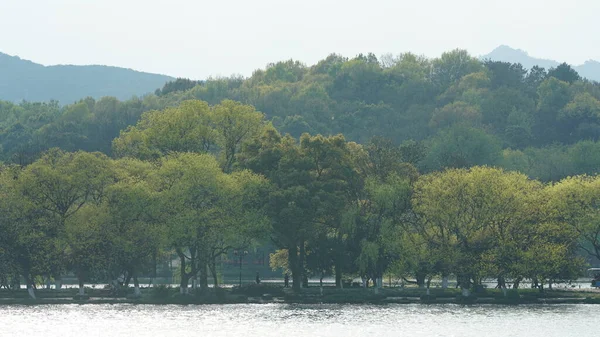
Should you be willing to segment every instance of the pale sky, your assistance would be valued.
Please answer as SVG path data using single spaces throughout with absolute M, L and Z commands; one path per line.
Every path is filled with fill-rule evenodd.
M 0 0 L 0 51 L 46 65 L 63 64 L 102 64 L 195 79 L 236 74 L 248 76 L 257 68 L 264 68 L 267 63 L 290 59 L 298 60 L 310 65 L 334 52 L 350 57 L 371 51 L 378 56 L 387 53 L 396 54 L 409 51 L 431 57 L 439 56 L 442 52 L 457 48 L 467 49 L 474 56 L 485 54 L 502 44 L 525 50 L 532 56 L 563 61 L 577 65 L 589 59 L 600 60 L 600 27 L 598 23 L 600 0 L 411 0 L 348 0 L 344 1 L 318 0 L 289 1 L 283 0 L 53 0 Z

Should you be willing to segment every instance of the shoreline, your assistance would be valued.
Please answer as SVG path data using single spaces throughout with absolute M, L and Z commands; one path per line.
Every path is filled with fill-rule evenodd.
M 117 297 L 109 295 L 108 290 L 86 289 L 86 295 L 80 299 L 75 289 L 47 290 L 37 290 L 37 299 L 28 298 L 26 291 L 0 290 L 0 306 L 11 305 L 109 304 L 186 305 L 221 304 L 271 304 L 275 303 L 288 304 L 372 304 L 376 305 L 397 304 L 460 304 L 464 305 L 481 304 L 511 305 L 526 304 L 600 304 L 600 292 L 591 290 L 581 290 L 547 289 L 541 292 L 537 289 L 508 290 L 506 295 L 497 289 L 487 289 L 463 298 L 458 289 L 430 289 L 429 296 L 423 288 L 384 288 L 376 290 L 372 288 L 322 289 L 317 287 L 303 289 L 299 292 L 272 286 L 250 286 L 245 289 L 233 289 L 219 288 L 217 292 L 210 290 L 199 294 L 181 295 L 174 288 L 162 288 L 161 292 L 147 287 L 139 298 L 129 294 L 123 294 Z

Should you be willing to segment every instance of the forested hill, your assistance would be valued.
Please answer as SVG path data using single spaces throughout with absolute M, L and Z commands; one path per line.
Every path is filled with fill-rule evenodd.
M 104 66 L 79 66 L 67 65 L 45 66 L 21 59 L 18 57 L 0 53 L 0 99 L 13 102 L 28 101 L 40 101 L 45 102 L 56 100 L 63 104 L 70 104 L 84 97 L 99 98 L 105 96 L 113 96 L 119 99 L 128 99 L 135 95 L 143 95 L 152 92 L 174 78 L 162 75 L 146 73 L 123 68 Z
M 482 61 L 488 59 L 495 61 L 499 61 L 522 64 L 526 69 L 530 69 L 535 66 L 547 68 L 557 67 L 560 63 L 556 61 L 552 60 L 531 57 L 527 52 L 519 49 L 514 49 L 506 45 L 502 45 L 495 49 L 487 55 L 481 56 Z M 595 81 L 600 81 L 600 62 L 593 60 L 587 60 L 584 64 L 572 67 L 583 77 Z
M 548 69 L 535 67 L 528 71 L 522 65 L 493 61 L 482 61 L 461 50 L 453 50 L 433 60 L 411 54 L 378 58 L 371 54 L 348 58 L 333 54 L 311 66 L 290 60 L 271 64 L 247 78 L 238 77 L 209 79 L 200 83 L 181 79 L 170 83 L 154 94 L 124 101 L 109 97 L 98 100 L 88 99 L 63 107 L 52 104 L 24 103 L 20 104 L 0 103 L 0 160 L 6 162 L 28 163 L 39 156 L 39 152 L 55 146 L 68 151 L 78 150 L 112 152 L 112 141 L 123 130 L 138 123 L 144 112 L 179 106 L 184 100 L 202 100 L 213 106 L 229 99 L 251 105 L 264 114 L 281 133 L 298 137 L 303 133 L 329 135 L 343 134 L 346 139 L 366 145 L 375 135 L 403 148 L 409 161 L 424 173 L 446 168 L 488 165 L 519 171 L 543 181 L 556 181 L 571 175 L 597 173 L 600 163 L 600 84 L 582 79 L 567 63 Z M 174 134 L 185 134 L 186 130 L 173 130 Z M 171 121 L 165 120 L 162 125 L 170 125 Z

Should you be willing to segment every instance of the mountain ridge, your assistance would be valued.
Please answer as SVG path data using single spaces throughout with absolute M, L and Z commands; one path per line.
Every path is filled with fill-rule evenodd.
M 520 63 L 524 68 L 529 69 L 536 65 L 547 69 L 555 67 L 562 63 L 555 60 L 534 57 L 529 55 L 525 50 L 520 49 L 516 49 L 506 45 L 501 45 L 485 55 L 480 56 L 479 59 L 484 60 L 489 59 L 495 61 L 499 61 L 515 63 Z M 600 62 L 592 59 L 590 59 L 579 65 L 572 65 L 573 69 L 575 70 L 583 77 L 593 81 L 600 81 Z
M 63 104 L 68 104 L 89 96 L 95 98 L 106 96 L 113 96 L 123 100 L 153 92 L 175 78 L 165 75 L 149 73 L 126 68 L 102 65 L 74 65 L 66 64 L 45 66 L 25 59 L 0 52 L 0 99 L 15 102 L 24 100 L 29 101 L 45 101 L 56 100 Z

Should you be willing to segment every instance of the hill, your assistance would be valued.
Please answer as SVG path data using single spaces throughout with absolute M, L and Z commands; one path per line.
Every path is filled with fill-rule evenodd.
M 537 58 L 530 56 L 526 51 L 519 49 L 514 49 L 505 45 L 503 45 L 498 47 L 488 54 L 481 56 L 480 59 L 489 59 L 495 61 L 501 61 L 505 62 L 518 63 L 522 64 L 525 68 L 529 69 L 536 65 L 548 69 L 556 67 L 560 64 L 560 62 L 553 60 Z M 590 60 L 581 65 L 572 67 L 583 77 L 595 81 L 600 81 L 600 62 L 594 60 Z
M 29 101 L 45 101 L 56 100 L 63 104 L 72 103 L 84 97 L 99 98 L 105 96 L 113 96 L 120 99 L 128 99 L 135 95 L 139 96 L 153 91 L 174 79 L 169 76 L 140 72 L 129 69 L 107 66 L 92 65 L 88 66 L 59 65 L 53 66 L 44 66 L 18 57 L 0 53 L 0 99 L 15 102 L 24 100 Z

